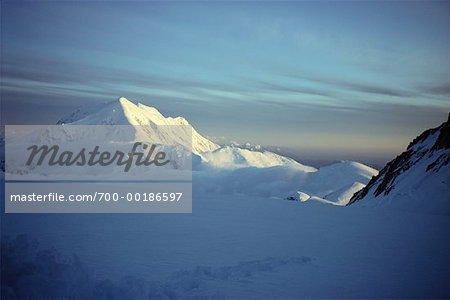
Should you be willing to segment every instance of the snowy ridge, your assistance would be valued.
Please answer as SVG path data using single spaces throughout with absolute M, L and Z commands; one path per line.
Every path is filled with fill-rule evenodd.
M 267 151 L 262 152 L 239 148 L 231 146 L 225 146 L 214 151 L 202 154 L 202 158 L 207 165 L 217 168 L 232 169 L 251 166 L 261 168 L 286 165 L 294 165 L 300 168 L 305 172 L 314 172 L 318 170 L 313 167 L 303 165 L 290 158 L 289 158 Z
M 319 168 L 316 172 L 309 174 L 300 190 L 299 189 L 301 201 L 318 201 L 335 205 L 346 205 L 355 192 L 356 192 L 363 188 L 369 181 L 372 177 L 377 175 L 378 171 L 370 167 L 360 163 L 352 161 L 342 161 L 337 163 Z
M 390 162 L 381 170 L 379 175 L 373 178 L 366 187 L 352 197 L 348 205 L 359 202 L 368 205 L 387 205 L 402 209 L 449 215 L 450 210 L 450 116 L 449 120 L 438 127 L 425 131 L 410 143 L 407 150 Z

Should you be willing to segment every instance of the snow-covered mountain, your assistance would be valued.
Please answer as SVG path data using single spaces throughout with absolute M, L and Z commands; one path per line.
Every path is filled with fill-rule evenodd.
M 153 143 L 165 144 L 167 145 L 180 144 L 192 149 L 193 153 L 198 154 L 215 150 L 220 147 L 219 146 L 201 135 L 191 126 L 192 134 L 192 141 L 188 133 L 183 131 L 183 126 L 176 127 L 172 125 L 190 125 L 188 121 L 182 117 L 171 118 L 163 116 L 156 108 L 147 106 L 141 103 L 135 104 L 124 97 L 120 97 L 118 100 L 110 102 L 106 104 L 98 105 L 77 110 L 71 114 L 59 120 L 57 124 L 88 125 L 133 125 L 137 131 L 141 131 L 145 129 L 145 135 L 151 139 Z M 182 132 L 175 133 L 174 131 L 182 130 Z
M 450 113 L 449 119 L 439 127 L 427 130 L 421 134 L 408 145 L 407 150 L 388 163 L 380 172 L 378 176 L 374 177 L 365 188 L 355 194 L 349 202 L 348 205 L 360 202 L 369 205 L 388 205 L 409 210 L 416 210 L 449 215 L 450 211 Z

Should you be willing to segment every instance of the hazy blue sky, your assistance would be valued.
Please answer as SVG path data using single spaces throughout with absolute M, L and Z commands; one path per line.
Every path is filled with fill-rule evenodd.
M 166 115 L 184 115 L 203 134 L 237 141 L 336 152 L 362 152 L 395 154 L 403 149 L 412 138 L 425 129 L 443 123 L 450 108 L 450 2 L 415 1 L 345 2 L 268 1 L 264 2 L 123 2 L 83 1 L 65 2 L 37 1 L 31 2 L 1 1 L 2 81 L 2 112 L 3 124 L 55 123 L 59 117 L 81 105 L 114 99 L 121 95 L 156 107 Z

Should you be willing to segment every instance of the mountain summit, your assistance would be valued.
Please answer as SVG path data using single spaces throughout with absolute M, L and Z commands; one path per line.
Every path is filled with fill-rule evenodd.
M 357 202 L 386 204 L 405 207 L 409 210 L 414 210 L 418 209 L 434 213 L 450 215 L 450 113 L 449 119 L 439 127 L 430 129 L 425 131 L 416 138 L 408 145 L 407 150 L 390 162 L 382 169 L 378 175 L 372 178 L 365 188 L 355 194 L 347 204 L 350 205 Z
M 192 140 L 186 139 L 187 134 L 175 134 L 173 128 L 177 125 L 190 125 L 188 121 L 182 117 L 166 117 L 159 112 L 156 108 L 145 105 L 141 103 L 136 104 L 124 97 L 121 97 L 116 100 L 108 103 L 92 106 L 86 108 L 78 109 L 74 112 L 58 121 L 58 124 L 87 125 L 131 125 L 137 127 L 141 126 L 145 129 L 146 135 L 150 134 L 154 142 L 160 142 L 164 144 L 178 144 L 185 145 L 192 148 L 192 152 L 196 154 L 213 151 L 219 148 L 219 146 L 201 135 L 191 126 L 192 134 Z M 183 126 L 179 126 L 181 130 L 175 130 L 181 132 Z

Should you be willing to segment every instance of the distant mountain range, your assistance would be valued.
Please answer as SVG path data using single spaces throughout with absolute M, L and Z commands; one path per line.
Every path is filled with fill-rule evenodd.
M 315 171 L 316 169 L 312 167 L 304 166 L 294 160 L 263 149 L 258 150 L 254 149 L 248 149 L 234 145 L 220 146 L 198 133 L 196 129 L 192 127 L 184 117 L 165 117 L 155 108 L 139 103 L 136 104 L 124 97 L 121 97 L 109 103 L 100 104 L 78 109 L 70 114 L 60 119 L 56 124 L 87 125 L 131 125 L 135 127 L 137 131 L 145 131 L 145 138 L 150 140 L 154 143 L 166 144 L 170 145 L 177 144 L 183 145 L 192 150 L 194 157 L 194 163 L 199 162 L 212 167 L 218 167 L 224 169 L 231 169 L 245 167 L 266 167 L 286 165 L 292 165 L 301 166 L 307 171 Z M 171 127 L 178 125 L 188 125 L 192 131 L 192 139 L 188 139 L 186 132 L 178 130 L 171 130 Z
M 295 160 L 275 153 L 261 146 L 241 145 L 219 145 L 198 133 L 184 117 L 165 117 L 155 108 L 139 103 L 135 104 L 123 97 L 111 102 L 79 109 L 59 120 L 57 124 L 90 125 L 131 125 L 143 135 L 144 140 L 163 145 L 181 145 L 192 151 L 192 167 L 198 178 L 202 178 L 202 190 L 223 193 L 233 193 L 253 195 L 261 195 L 305 202 L 318 202 L 341 206 L 356 205 L 374 206 L 385 205 L 410 210 L 450 215 L 450 119 L 438 127 L 425 131 L 410 143 L 407 150 L 386 165 L 380 172 L 366 165 L 351 161 L 342 161 L 318 168 L 302 164 Z M 3 171 L 18 172 L 12 162 L 5 164 L 3 159 L 0 165 Z M 186 125 L 189 131 L 171 129 L 175 125 Z M 43 135 L 36 130 L 39 139 L 57 138 Z M 15 137 L 11 142 L 20 144 L 20 137 Z
M 302 164 L 295 160 L 275 153 L 261 146 L 241 145 L 218 145 L 200 134 L 192 127 L 192 141 L 186 139 L 186 132 L 180 135 L 170 130 L 170 125 L 191 125 L 184 117 L 165 117 L 155 108 L 140 103 L 136 104 L 121 96 L 116 100 L 111 102 L 80 109 L 59 120 L 57 124 L 90 125 L 133 125 L 137 131 L 144 131 L 145 138 L 154 143 L 183 145 L 191 149 L 193 154 L 193 170 L 209 174 L 202 182 L 203 186 L 207 186 L 216 179 L 214 190 L 225 192 L 248 193 L 248 194 L 259 193 L 305 201 L 312 200 L 339 205 L 346 205 L 353 193 L 363 187 L 378 171 L 360 163 L 348 161 L 337 162 L 319 169 Z M 303 199 L 296 191 L 301 191 Z

